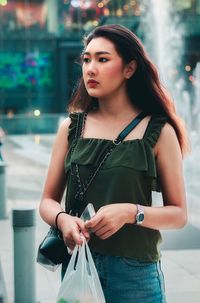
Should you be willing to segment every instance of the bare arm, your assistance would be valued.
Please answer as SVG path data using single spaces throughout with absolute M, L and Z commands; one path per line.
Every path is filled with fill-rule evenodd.
M 162 192 L 164 205 L 161 207 L 144 207 L 145 218 L 141 226 L 159 230 L 160 229 L 174 229 L 183 227 L 186 223 L 187 219 L 187 214 L 185 192 L 182 167 L 182 157 L 179 144 L 174 130 L 172 126 L 167 123 L 163 128 L 160 136 L 155 148 L 156 161 L 158 174 L 161 182 Z M 134 223 L 137 210 L 135 205 L 128 203 L 120 203 L 116 204 L 113 204 L 102 207 L 92 219 L 86 223 L 86 228 L 92 228 L 98 237 L 105 239 L 109 237 L 122 227 L 125 223 Z
M 182 158 L 181 152 L 177 137 L 174 130 L 172 126 L 166 123 L 161 133 L 160 137 L 155 147 L 155 151 L 157 160 L 157 169 L 158 173 L 161 183 L 164 207 L 145 207 L 145 217 L 144 226 L 156 229 L 170 229 L 181 228 L 186 224 L 187 220 L 187 216 L 186 199 L 184 181 L 183 175 Z
M 61 125 L 58 130 L 54 143 L 51 156 L 50 163 L 48 169 L 46 180 L 44 186 L 39 210 L 42 218 L 50 225 L 54 225 L 55 221 L 55 216 L 58 212 L 63 210 L 60 205 L 63 194 L 66 186 L 65 182 L 64 161 L 66 155 L 68 151 L 68 143 L 67 141 L 68 127 L 70 123 L 70 119 L 66 119 Z
M 70 120 L 68 117 L 61 125 L 57 133 L 55 141 L 53 147 L 51 158 L 45 183 L 39 209 L 41 216 L 45 222 L 52 226 L 55 226 L 55 220 L 56 216 L 60 211 L 64 211 L 61 206 L 61 201 L 65 188 L 66 184 L 66 180 L 64 167 L 64 163 L 65 157 L 68 151 L 68 143 L 67 139 L 68 135 L 68 128 L 70 124 Z M 80 219 L 64 213 L 59 215 L 58 220 L 58 228 L 62 231 L 64 240 L 67 245 L 72 249 L 76 243 L 81 245 L 80 231 L 87 237 L 89 236 L 84 227 L 84 222 Z

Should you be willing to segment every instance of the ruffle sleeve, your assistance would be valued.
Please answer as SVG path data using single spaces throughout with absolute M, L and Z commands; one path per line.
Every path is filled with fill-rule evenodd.
M 82 119 L 83 115 L 83 112 L 74 112 L 69 114 L 69 118 L 71 119 L 71 122 L 68 129 L 68 139 L 69 147 L 72 143 L 72 142 L 75 137 L 77 129 L 78 119 Z
M 69 118 L 71 119 L 71 122 L 68 129 L 68 141 L 69 149 L 67 155 L 66 153 L 65 162 L 65 171 L 67 172 L 69 169 L 71 161 L 71 153 L 73 145 L 73 142 L 74 140 L 77 136 L 78 129 L 78 125 L 81 125 L 82 123 L 84 113 L 82 112 L 74 112 L 69 114 Z
M 143 140 L 147 143 L 152 147 L 154 147 L 160 135 L 162 129 L 166 122 L 167 122 L 168 118 L 163 116 L 158 116 L 156 117 L 152 117 L 147 128 Z

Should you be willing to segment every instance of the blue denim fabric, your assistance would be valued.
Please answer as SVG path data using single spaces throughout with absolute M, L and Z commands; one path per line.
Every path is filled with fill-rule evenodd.
M 106 303 L 166 303 L 165 295 L 164 282 L 163 274 L 161 270 L 160 262 L 154 263 L 141 262 L 133 259 L 115 256 L 111 256 L 103 255 L 92 251 L 93 258 L 97 269 L 104 293 L 106 301 Z

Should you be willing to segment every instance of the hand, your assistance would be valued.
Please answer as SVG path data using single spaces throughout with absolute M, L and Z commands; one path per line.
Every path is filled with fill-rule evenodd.
M 85 229 L 85 225 L 84 221 L 77 217 L 71 216 L 67 214 L 64 213 L 59 216 L 58 225 L 59 228 L 62 233 L 64 241 L 67 247 L 68 247 L 72 252 L 76 244 L 81 245 L 83 244 L 83 240 L 82 235 L 84 236 L 86 240 L 88 240 L 90 236 L 86 228 Z
M 95 234 L 95 235 L 104 240 L 105 239 L 109 238 L 111 236 L 127 223 L 134 223 L 134 218 L 136 214 L 136 207 L 134 204 L 124 203 L 118 203 L 116 204 L 112 204 L 101 207 L 98 211 L 94 217 L 85 223 L 85 226 L 88 230 L 90 227 Z

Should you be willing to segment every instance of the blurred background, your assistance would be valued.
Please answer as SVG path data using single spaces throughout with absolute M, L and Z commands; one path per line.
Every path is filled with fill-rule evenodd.
M 163 75 L 165 85 L 170 89 L 176 103 L 180 103 L 178 108 L 182 116 L 187 119 L 188 126 L 196 129 L 197 125 L 199 104 L 197 102 L 196 90 L 199 85 L 198 66 L 200 59 L 200 0 L 165 0 L 161 1 L 151 0 L 70 0 L 0 0 L 0 125 L 8 133 L 21 133 L 50 132 L 55 131 L 59 117 L 66 113 L 66 107 L 81 71 L 80 66 L 75 63 L 82 48 L 82 36 L 96 26 L 111 23 L 118 23 L 126 26 L 136 33 L 141 39 L 150 55 Z M 29 122 L 27 128 L 27 118 Z
M 166 278 L 167 303 L 200 303 L 200 297 L 200 185 L 200 163 L 199 159 L 200 149 L 200 0 L 57 0 L 0 0 L 0 229 L 1 233 L 0 250 L 0 302 L 33 303 L 39 302 L 44 303 L 55 303 L 56 297 L 60 283 L 60 271 L 53 274 L 35 263 L 35 255 L 38 245 L 48 231 L 48 226 L 42 221 L 37 212 L 36 223 L 30 236 L 18 246 L 13 241 L 15 230 L 11 223 L 14 209 L 23 207 L 37 209 L 38 207 L 53 144 L 59 123 L 68 115 L 66 108 L 81 73 L 81 69 L 77 61 L 83 48 L 82 37 L 96 26 L 116 23 L 126 26 L 139 37 L 158 69 L 161 80 L 172 96 L 178 112 L 185 122 L 192 146 L 192 153 L 184 160 L 184 171 L 188 210 L 188 225 L 179 231 L 162 231 L 164 242 L 162 247 L 163 261 L 163 268 Z M 24 295 L 25 288 L 33 294 L 27 300 Z M 154 194 L 153 201 L 161 200 L 160 194 Z M 22 277 L 27 280 L 16 286 Z M 16 264 L 21 266 L 17 273 Z M 23 251 L 29 246 L 29 253 Z M 17 295 L 22 296 L 17 300 Z M 27 286 L 26 281 L 31 282 Z

